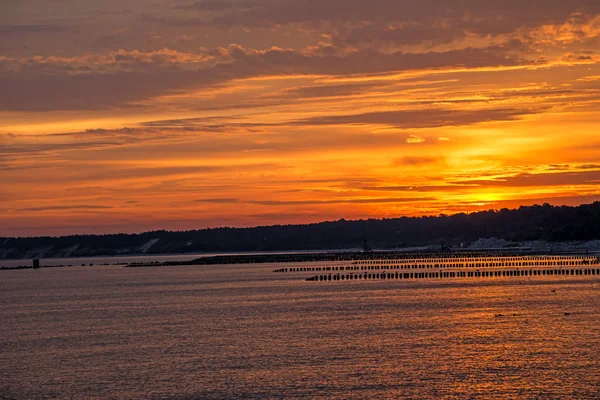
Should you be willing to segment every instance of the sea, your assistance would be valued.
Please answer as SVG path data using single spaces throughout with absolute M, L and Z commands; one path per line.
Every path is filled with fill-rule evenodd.
M 273 273 L 276 268 L 301 266 L 296 264 L 270 264 L 126 268 L 120 265 L 93 265 L 75 259 L 73 267 L 0 271 L 0 399 L 467 399 L 600 399 L 600 276 L 537 276 L 514 278 L 307 282 L 310 272 Z M 300 265 L 304 266 L 348 265 L 328 262 Z

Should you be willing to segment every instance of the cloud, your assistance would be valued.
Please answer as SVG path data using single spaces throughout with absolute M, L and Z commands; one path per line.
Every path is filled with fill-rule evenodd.
M 176 68 L 183 70 L 194 70 L 200 67 L 208 65 L 220 55 L 221 62 L 226 59 L 227 54 L 226 50 L 213 52 L 203 49 L 192 52 L 182 52 L 167 48 L 150 51 L 128 50 L 121 49 L 104 53 L 87 53 L 77 56 L 50 56 L 12 57 L 0 56 L 0 70 L 16 73 L 18 75 L 29 75 L 34 74 L 55 75 L 100 74 L 124 72 L 148 72 Z
M 565 205 L 570 206 L 577 206 L 583 204 L 590 204 L 597 201 L 600 201 L 600 195 L 557 196 L 548 195 L 547 197 L 525 198 L 521 198 L 487 203 L 480 208 L 483 209 L 488 209 L 492 208 L 496 209 L 505 208 L 517 208 L 521 206 L 527 206 L 549 204 L 556 206 L 561 206 Z M 471 205 L 467 203 L 466 207 L 467 211 Z
M 235 121 L 242 117 L 236 116 L 228 116 L 227 118 L 219 117 L 201 117 L 191 118 L 173 119 L 142 122 L 139 126 L 153 128 L 178 128 L 201 127 L 222 126 L 226 120 L 232 124 L 236 125 Z M 242 126 L 246 124 L 238 124 Z
M 240 199 L 232 198 L 209 198 L 205 199 L 200 199 L 194 200 L 195 203 L 199 203 L 218 204 L 229 204 L 238 203 Z
M 413 192 L 417 193 L 422 192 L 441 192 L 443 193 L 460 191 L 473 189 L 473 185 L 445 184 L 447 185 L 402 185 L 392 186 L 386 185 L 378 186 L 352 185 L 348 186 L 358 190 L 382 192 Z
M 226 11 L 234 9 L 237 10 L 244 10 L 246 11 L 255 7 L 256 2 L 251 1 L 249 0 L 245 1 L 241 0 L 203 0 L 192 3 L 180 5 L 175 6 L 174 9 L 188 10 L 203 11 Z
M 436 164 L 443 160 L 443 157 L 419 156 L 405 156 L 407 157 L 398 158 L 394 160 L 394 165 L 399 166 L 421 166 L 425 165 Z
M 581 185 L 600 185 L 600 170 L 593 170 L 595 171 L 574 172 L 548 173 L 526 173 L 487 180 L 477 179 L 458 181 L 452 183 L 465 184 L 470 184 L 488 187 L 525 187 L 548 186 Z
M 363 94 L 390 85 L 386 82 L 370 82 L 368 83 L 338 84 L 339 85 L 323 85 L 315 86 L 297 87 L 286 89 L 276 97 L 285 97 L 297 99 L 312 99 L 326 97 L 333 97 L 346 96 L 358 94 Z
M 573 14 L 562 23 L 546 24 L 527 30 L 524 36 L 537 46 L 544 45 L 551 46 L 564 45 L 572 43 L 581 43 L 600 36 L 600 15 L 587 15 L 578 12 Z
M 416 144 L 425 142 L 425 138 L 424 140 L 422 137 L 415 135 L 409 135 L 408 139 L 407 137 L 406 139 L 406 143 L 411 144 Z
M 416 21 L 435 19 L 458 23 L 469 29 L 487 33 L 511 31 L 522 25 L 538 24 L 563 20 L 575 12 L 588 13 L 600 12 L 600 7 L 596 2 L 585 0 L 575 0 L 568 3 L 560 0 L 533 0 L 526 2 L 515 0 L 506 0 L 501 6 L 477 0 L 464 0 L 460 2 L 449 3 L 445 0 L 423 0 L 418 3 L 402 2 L 394 0 L 376 0 L 366 3 L 361 0 L 307 0 L 300 2 L 290 0 L 270 1 L 266 0 L 246 1 L 212 1 L 191 2 L 180 7 L 187 10 L 208 11 L 215 13 L 202 15 L 207 24 L 227 28 L 239 26 L 272 28 L 280 25 L 305 24 L 318 27 L 327 23 L 343 23 L 358 24 L 367 21 L 383 24 L 395 22 Z
M 421 53 L 408 53 L 398 52 L 387 54 L 368 49 L 346 55 L 324 52 L 273 48 L 261 51 L 234 45 L 213 51 L 203 51 L 197 55 L 167 51 L 144 53 L 134 51 L 113 53 L 106 57 L 87 56 L 82 59 L 33 58 L 25 60 L 0 58 L 0 86 L 4 88 L 0 97 L 0 109 L 11 111 L 90 110 L 132 106 L 137 102 L 156 96 L 213 87 L 237 79 L 282 75 L 292 76 L 304 74 L 331 75 L 335 76 L 451 67 L 470 68 L 489 66 L 511 66 L 523 64 L 524 60 L 494 51 L 470 48 L 453 51 Z
M 339 125 L 370 125 L 375 124 L 386 125 L 400 129 L 414 129 L 431 128 L 445 126 L 457 126 L 470 125 L 484 122 L 501 121 L 515 121 L 524 116 L 543 112 L 543 110 L 529 109 L 506 108 L 473 110 L 460 110 L 441 108 L 422 109 L 372 112 L 343 115 L 330 115 L 313 117 L 297 120 L 284 121 L 276 123 L 258 123 L 236 122 L 239 117 L 234 116 L 231 121 L 226 118 L 196 118 L 153 121 L 142 123 L 142 126 L 152 128 L 179 128 L 187 130 L 223 131 L 235 128 L 272 128 L 288 126 L 316 126 Z M 407 140 L 408 143 L 420 143 L 426 140 L 412 133 Z M 448 138 L 442 137 L 439 141 L 448 141 Z
M 320 200 L 291 200 L 287 201 L 283 200 L 267 200 L 249 201 L 249 203 L 268 206 L 289 206 L 312 205 L 344 204 L 370 204 L 393 203 L 402 203 L 418 201 L 428 201 L 435 200 L 435 198 L 425 197 L 413 197 L 411 198 L 370 198 L 366 199 L 362 198 L 356 199 L 342 199 Z
M 73 205 L 71 206 L 67 205 L 62 206 L 53 206 L 39 207 L 23 208 L 17 211 L 33 212 L 46 211 L 71 210 L 71 211 L 78 210 L 97 210 L 112 209 L 112 206 L 98 205 Z
M 336 45 L 345 46 L 352 46 L 378 43 L 382 45 L 386 43 L 393 43 L 397 45 L 416 45 L 427 41 L 430 45 L 437 44 L 449 44 L 459 37 L 465 36 L 465 30 L 459 26 L 454 26 L 450 27 L 442 21 L 428 20 L 418 22 L 414 21 L 400 23 L 396 26 L 387 26 L 372 22 L 366 24 L 362 24 L 347 30 L 341 29 L 333 35 L 333 41 Z
M 16 1 L 3 9 L 1 30 L 5 31 L 3 47 L 13 54 L 80 54 L 100 50 L 137 49 L 141 51 L 154 50 L 163 46 L 174 45 L 179 50 L 192 51 L 199 46 L 224 47 L 234 42 L 241 42 L 248 47 L 264 48 L 267 44 L 298 49 L 298 44 L 315 45 L 320 41 L 346 48 L 375 48 L 381 46 L 416 46 L 454 45 L 458 43 L 481 41 L 489 44 L 508 39 L 524 39 L 524 44 L 529 45 L 552 35 L 556 30 L 558 40 L 569 36 L 562 32 L 587 32 L 586 20 L 591 20 L 600 10 L 596 1 L 578 0 L 567 2 L 557 0 L 520 2 L 512 0 L 501 6 L 476 0 L 467 0 L 451 2 L 444 0 L 425 0 L 416 4 L 394 0 L 376 0 L 372 3 L 359 0 L 249 0 L 167 1 L 147 3 L 137 1 L 134 8 L 127 2 L 84 3 L 73 0 L 60 0 L 61 13 L 51 12 L 57 6 L 42 0 L 29 0 L 25 3 Z M 45 20 L 40 20 L 36 10 L 48 10 Z M 51 40 L 57 33 L 65 34 L 64 40 Z M 27 34 L 27 51 L 23 49 L 22 35 Z M 196 38 L 181 42 L 177 38 Z M 543 31 L 535 32 L 538 27 L 545 27 Z M 62 18 L 51 18 L 58 13 Z
M 70 30 L 66 27 L 61 25 L 47 24 L 30 24 L 16 25 L 0 24 L 0 35 L 13 35 L 34 34 L 41 33 L 45 34 L 52 33 L 60 33 L 67 32 Z
M 435 109 L 415 110 L 384 111 L 334 116 L 323 116 L 310 118 L 293 122 L 298 125 L 354 125 L 377 124 L 386 125 L 401 129 L 430 128 L 444 126 L 458 126 L 493 121 L 517 121 L 520 117 L 537 112 L 533 110 L 521 109 L 501 108 L 499 109 L 487 109 L 474 111 L 466 110 Z M 423 142 L 422 138 L 416 136 L 409 138 L 411 143 Z
M 548 170 L 557 171 L 562 171 L 585 170 L 600 170 L 600 164 L 550 164 L 547 166 Z
M 589 15 L 577 11 L 582 9 L 570 6 L 558 10 L 554 18 L 546 14 L 514 15 L 503 19 L 503 15 L 512 14 L 514 10 L 508 9 L 497 10 L 496 14 L 489 13 L 491 8 L 486 3 L 486 9 L 477 15 L 466 9 L 461 15 L 458 7 L 454 7 L 456 11 L 444 16 L 425 16 L 417 20 L 403 19 L 390 21 L 386 24 L 372 21 L 363 22 L 349 29 L 339 29 L 333 33 L 333 42 L 341 46 L 355 46 L 359 45 L 380 46 L 391 44 L 398 46 L 425 44 L 429 46 L 454 44 L 458 45 L 462 41 L 477 37 L 485 43 L 496 43 L 504 49 L 533 53 L 542 46 L 554 46 L 575 43 L 583 43 L 600 35 L 600 15 L 593 14 L 600 11 L 597 7 L 588 8 Z
M 173 179 L 177 177 L 204 176 L 221 176 L 229 174 L 256 171 L 275 171 L 283 167 L 275 163 L 258 163 L 246 162 L 235 165 L 223 165 L 215 164 L 199 165 L 147 166 L 143 164 L 159 164 L 159 162 L 135 164 L 121 163 L 86 162 L 77 159 L 67 158 L 62 162 L 52 164 L 37 173 L 31 173 L 26 170 L 21 174 L 7 174 L 0 179 L 1 185 L 31 184 L 35 183 L 46 184 L 49 176 L 60 177 L 61 184 L 68 184 L 84 182 L 90 184 L 102 182 L 123 182 L 156 180 L 168 178 Z M 78 164 L 78 168 L 73 168 L 74 164 Z M 118 154 L 118 151 L 110 154 Z
M 592 76 L 588 76 L 577 79 L 577 81 L 584 82 L 595 82 L 600 81 L 600 75 L 596 75 Z

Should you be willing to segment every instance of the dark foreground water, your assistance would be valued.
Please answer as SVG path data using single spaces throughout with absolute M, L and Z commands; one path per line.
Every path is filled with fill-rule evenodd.
M 0 272 L 0 399 L 214 399 L 311 398 L 334 399 L 364 398 L 533 399 L 600 399 L 600 280 L 596 277 L 541 277 L 468 280 L 303 282 L 304 274 L 272 274 L 280 265 L 148 268 L 82 267 Z

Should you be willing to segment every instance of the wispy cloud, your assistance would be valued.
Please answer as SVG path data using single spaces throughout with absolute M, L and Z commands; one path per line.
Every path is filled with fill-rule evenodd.
M 491 179 L 477 179 L 465 180 L 454 183 L 473 184 L 484 186 L 529 187 L 549 186 L 570 185 L 600 185 L 600 170 L 593 170 L 595 171 L 573 172 L 547 173 L 539 173 L 535 174 L 527 173 Z
M 47 211 L 58 211 L 63 210 L 67 211 L 86 210 L 104 210 L 113 208 L 112 206 L 96 205 L 66 205 L 62 206 L 52 206 L 38 207 L 34 207 L 19 209 L 18 211 L 34 212 Z
M 250 203 L 255 204 L 271 206 L 289 206 L 312 205 L 350 204 L 371 204 L 394 203 L 402 203 L 420 201 L 425 201 L 434 200 L 434 198 L 428 197 L 415 197 L 411 198 L 375 198 L 343 199 L 321 200 L 262 200 L 250 201 Z
M 466 110 L 432 109 L 417 110 L 383 111 L 348 115 L 316 117 L 299 121 L 295 121 L 294 124 L 305 125 L 333 125 L 356 124 L 381 124 L 403 129 L 428 128 L 442 126 L 456 126 L 467 125 L 490 121 L 509 121 L 516 120 L 525 115 L 534 113 L 537 111 L 522 109 L 486 109 L 474 111 Z
M 227 204 L 238 203 L 239 201 L 238 199 L 232 198 L 209 198 L 205 199 L 198 199 L 193 201 L 197 203 L 218 204 Z

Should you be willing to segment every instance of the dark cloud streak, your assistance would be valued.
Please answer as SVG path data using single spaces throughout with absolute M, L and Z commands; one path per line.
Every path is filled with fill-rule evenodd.
M 62 33 L 67 32 L 72 30 L 62 25 L 46 24 L 30 24 L 16 25 L 0 24 L 0 35 L 12 35 L 35 34 Z
M 32 212 L 47 211 L 72 210 L 99 210 L 110 209 L 115 208 L 111 206 L 97 205 L 76 205 L 70 206 L 66 205 L 64 206 L 55 206 L 39 207 L 35 207 L 19 209 L 18 211 Z
M 489 180 L 483 180 L 479 179 L 459 181 L 453 183 L 464 184 L 471 184 L 489 187 L 525 187 L 548 186 L 583 185 L 600 185 L 600 170 L 596 171 L 572 172 L 550 173 L 543 173 L 535 174 L 527 173 Z
M 427 128 L 445 126 L 458 126 L 491 121 L 510 121 L 517 120 L 523 116 L 535 113 L 540 111 L 521 109 L 506 108 L 504 109 L 493 109 L 473 111 L 441 109 L 386 111 L 347 115 L 315 117 L 293 122 L 298 125 L 351 125 L 380 124 L 387 125 L 402 129 Z
M 435 52 L 418 54 L 397 52 L 392 54 L 385 54 L 372 50 L 366 50 L 346 56 L 309 54 L 291 50 L 273 49 L 263 52 L 249 51 L 234 46 L 228 50 L 233 60 L 193 71 L 178 70 L 174 67 L 158 69 L 148 66 L 149 71 L 105 73 L 92 73 L 69 76 L 69 71 L 48 69 L 51 65 L 39 64 L 39 72 L 31 71 L 27 74 L 9 73 L 0 74 L 0 86 L 4 89 L 0 95 L 0 110 L 13 111 L 96 110 L 117 107 L 136 107 L 135 102 L 155 96 L 189 90 L 214 87 L 236 79 L 277 75 L 319 74 L 346 75 L 456 67 L 471 68 L 490 66 L 513 66 L 526 62 L 501 53 L 472 48 L 442 52 Z
M 393 203 L 404 203 L 418 201 L 432 201 L 436 198 L 428 197 L 415 197 L 411 198 L 380 198 L 358 199 L 342 199 L 320 200 L 292 200 L 288 201 L 282 200 L 271 200 L 249 201 L 249 203 L 268 206 L 290 206 L 313 205 L 349 204 L 370 204 Z

